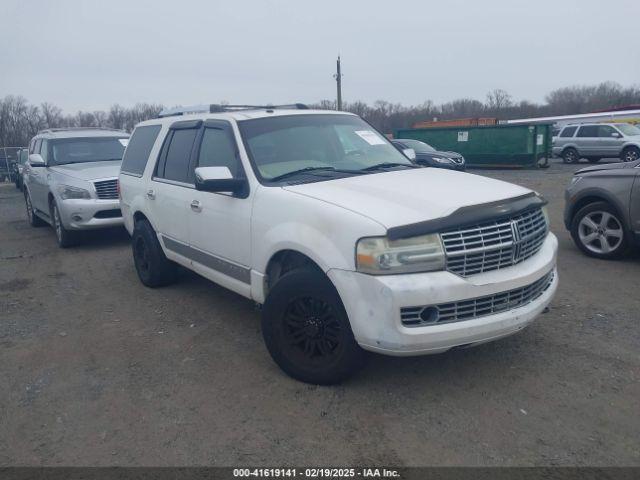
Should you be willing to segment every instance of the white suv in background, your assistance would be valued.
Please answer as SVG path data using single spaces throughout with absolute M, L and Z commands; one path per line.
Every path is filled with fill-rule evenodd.
M 556 261 L 557 239 L 549 232 L 544 200 L 532 191 L 511 184 L 462 172 L 417 167 L 361 118 L 350 113 L 308 110 L 297 104 L 294 108 L 211 106 L 165 112 L 160 118 L 138 124 L 126 150 L 120 175 L 121 205 L 126 227 L 131 234 L 134 263 L 142 283 L 153 288 L 173 282 L 177 263 L 262 305 L 262 332 L 270 354 L 283 371 L 300 380 L 320 384 L 338 382 L 354 372 L 364 358 L 363 349 L 390 355 L 413 355 L 439 353 L 454 347 L 474 345 L 512 334 L 527 326 L 550 303 L 557 287 Z
M 123 223 L 118 197 L 117 181 L 120 165 L 129 134 L 123 131 L 99 128 L 61 128 L 40 131 L 31 141 L 29 147 L 29 156 L 24 168 L 24 194 L 29 222 L 33 227 L 49 224 L 54 227 L 59 246 L 64 248 L 76 244 L 80 239 L 79 232 L 83 230 L 117 226 Z

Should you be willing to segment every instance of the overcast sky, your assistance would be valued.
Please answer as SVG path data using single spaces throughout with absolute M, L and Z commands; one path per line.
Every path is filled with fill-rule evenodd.
M 640 82 L 640 37 L 636 28 L 640 13 L 639 0 L 488 0 L 388 1 L 280 0 L 173 1 L 104 0 L 100 1 L 0 0 L 0 96 L 19 93 L 34 103 L 53 102 L 70 114 L 78 110 L 106 109 L 113 103 L 159 102 L 168 106 L 227 101 L 234 103 L 271 103 L 310 102 L 335 98 L 334 63 L 339 52 L 343 60 L 343 96 L 346 101 L 382 99 L 414 105 L 430 99 L 438 103 L 464 96 L 484 100 L 487 92 L 495 87 L 507 90 L 514 98 L 542 102 L 549 91 L 562 86 L 614 80 L 626 86 Z

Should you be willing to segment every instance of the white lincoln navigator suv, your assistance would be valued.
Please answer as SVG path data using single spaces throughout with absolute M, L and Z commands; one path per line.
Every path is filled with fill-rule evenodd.
M 300 104 L 286 107 L 194 107 L 164 112 L 159 118 L 138 124 L 125 152 L 119 180 L 123 218 L 132 238 L 133 259 L 141 281 L 150 288 L 168 284 L 175 278 L 176 263 L 262 305 L 262 332 L 269 351 L 276 363 L 291 376 L 310 383 L 333 383 L 344 379 L 361 365 L 366 350 L 392 355 L 430 354 L 498 339 L 521 330 L 548 306 L 557 288 L 556 259 L 557 239 L 548 229 L 545 200 L 530 190 L 508 183 L 465 173 L 416 166 L 360 117 L 343 112 L 309 110 Z

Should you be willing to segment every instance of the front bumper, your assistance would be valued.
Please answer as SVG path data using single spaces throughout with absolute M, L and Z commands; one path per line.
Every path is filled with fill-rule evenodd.
M 57 199 L 57 203 L 63 225 L 66 229 L 73 230 L 80 230 L 106 228 L 123 225 L 123 219 L 120 210 L 119 200 L 79 199 L 73 199 L 65 200 Z M 118 213 L 118 216 L 108 216 Z
M 550 303 L 557 289 L 558 277 L 556 272 L 550 286 L 536 299 L 522 306 L 503 312 L 467 320 L 416 327 L 407 327 L 402 324 L 400 313 L 401 308 L 425 305 L 434 305 L 486 296 L 527 286 L 542 278 L 555 268 L 558 241 L 550 232 L 538 254 L 521 263 L 510 267 L 464 278 L 445 271 L 402 275 L 376 276 L 350 271 L 332 269 L 327 273 L 336 287 L 346 309 L 356 341 L 365 349 L 385 354 L 401 356 L 440 353 L 456 346 L 482 343 L 516 333 L 535 319 Z

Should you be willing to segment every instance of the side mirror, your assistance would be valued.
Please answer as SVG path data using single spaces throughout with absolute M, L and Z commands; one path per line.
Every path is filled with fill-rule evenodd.
M 199 167 L 195 169 L 195 186 L 197 190 L 218 193 L 229 193 L 245 199 L 248 194 L 248 184 L 246 179 L 233 178 L 233 177 L 228 167 Z
M 611 135 L 612 137 L 616 138 L 620 138 L 621 136 L 620 134 L 616 132 L 612 132 Z
M 408 149 L 403 149 L 402 152 L 409 160 L 415 161 L 416 159 L 416 154 L 415 150 L 411 148 L 406 148 Z
M 39 154 L 30 154 L 28 158 L 29 163 L 31 167 L 45 167 L 45 162 L 41 155 Z

